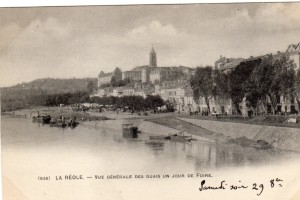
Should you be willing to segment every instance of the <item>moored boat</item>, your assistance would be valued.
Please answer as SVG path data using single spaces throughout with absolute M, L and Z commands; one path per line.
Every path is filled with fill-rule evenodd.
M 74 117 L 69 119 L 68 126 L 72 128 L 78 127 L 76 126 L 80 123 L 76 121 L 76 117 L 74 115 Z
M 33 116 L 32 118 L 32 122 L 35 123 L 42 123 L 43 122 L 42 117 L 43 116 Z
M 138 130 L 137 126 L 134 126 L 133 123 L 123 123 L 122 125 L 123 137 L 126 138 L 137 138 L 138 136 Z
M 165 140 L 170 139 L 170 136 L 158 135 L 153 135 L 148 137 L 150 138 L 148 139 L 153 140 Z
M 192 136 L 185 136 L 183 132 L 181 132 L 177 134 L 169 134 L 168 136 L 162 135 L 153 135 L 149 136 L 149 139 L 152 140 L 168 140 L 182 142 L 189 142 L 193 139 Z
M 170 138 L 171 141 L 186 142 L 190 142 L 192 140 L 192 136 L 182 136 L 178 135 L 174 134 L 176 135 L 171 135 Z
M 58 127 L 63 128 L 67 127 L 68 124 L 65 122 L 65 118 L 62 116 L 58 117 L 60 118 L 52 118 L 50 121 L 50 127 Z
M 78 127 L 76 126 L 80 123 L 79 122 L 73 121 L 74 122 L 70 122 L 69 121 L 68 126 L 72 128 Z
M 34 123 L 38 123 L 49 124 L 51 120 L 51 116 L 49 115 L 43 116 L 37 115 L 39 116 L 33 116 L 32 118 L 32 122 Z
M 42 123 L 47 124 L 49 124 L 51 120 L 51 116 L 49 115 L 45 115 L 47 116 L 43 116 L 42 119 Z
M 50 127 L 58 127 L 63 128 L 67 127 L 67 124 L 63 122 L 58 122 L 54 123 L 50 123 Z
M 253 144 L 249 145 L 252 147 L 259 149 L 272 149 L 273 147 L 273 145 L 263 140 L 257 140 L 257 142 Z
M 184 135 L 184 131 L 179 132 L 181 133 L 169 135 L 169 139 L 172 141 L 185 142 L 190 142 L 192 139 L 192 135 L 188 136 Z

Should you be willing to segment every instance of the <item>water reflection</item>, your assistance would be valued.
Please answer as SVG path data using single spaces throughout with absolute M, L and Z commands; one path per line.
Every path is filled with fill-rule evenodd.
M 80 156 L 94 155 L 96 159 L 89 165 L 96 165 L 97 161 L 103 165 L 102 159 L 107 160 L 117 165 L 120 161 L 120 169 L 127 168 L 136 167 L 136 163 L 140 163 L 140 167 L 145 166 L 155 169 L 171 167 L 175 169 L 193 169 L 197 171 L 207 168 L 212 169 L 225 167 L 263 165 L 284 161 L 284 159 L 293 159 L 300 156 L 298 154 L 284 151 L 272 150 L 259 150 L 249 147 L 244 147 L 233 144 L 219 144 L 196 141 L 189 143 L 184 143 L 168 141 L 153 141 L 149 140 L 149 135 L 140 133 L 137 139 L 123 138 L 121 129 L 111 129 L 102 127 L 94 126 L 87 127 L 79 125 L 76 129 L 66 129 L 51 127 L 44 125 L 34 124 L 28 119 L 3 118 L 2 121 L 2 144 L 4 148 L 14 147 L 26 152 L 26 149 L 34 149 L 42 157 L 46 147 L 50 152 L 50 156 L 57 157 L 61 156 L 54 153 L 51 156 L 51 148 L 63 154 L 68 151 L 70 155 L 75 155 L 80 153 L 78 160 L 80 160 Z
M 153 151 L 163 151 L 164 149 L 165 142 L 159 141 L 148 141 L 144 143 L 146 144 L 146 145 L 150 147 Z

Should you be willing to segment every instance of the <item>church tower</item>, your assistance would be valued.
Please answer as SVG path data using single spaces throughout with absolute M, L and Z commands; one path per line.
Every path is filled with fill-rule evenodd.
M 152 67 L 157 67 L 157 61 L 156 54 L 153 48 L 153 46 L 149 56 L 149 66 Z

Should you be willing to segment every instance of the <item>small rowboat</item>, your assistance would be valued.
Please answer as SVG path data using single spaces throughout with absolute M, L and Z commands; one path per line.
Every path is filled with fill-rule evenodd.
M 259 149 L 272 149 L 273 147 L 273 145 L 263 140 L 257 140 L 257 142 L 253 144 L 249 145 L 252 147 Z
M 192 136 L 182 136 L 178 135 L 174 134 L 176 135 L 171 135 L 170 138 L 171 141 L 186 142 L 190 142 L 192 140 Z
M 168 140 L 178 142 L 190 142 L 192 140 L 192 136 L 185 136 L 183 132 L 181 132 L 177 134 L 171 134 L 173 135 L 169 134 L 168 136 L 161 135 L 157 135 L 149 136 L 149 139 L 152 140 Z
M 152 140 L 165 140 L 170 139 L 170 136 L 158 135 L 152 135 L 154 136 L 149 136 L 149 139 Z
M 50 123 L 50 127 L 58 127 L 63 128 L 67 127 L 67 124 L 66 123 L 58 122 L 56 123 Z
M 182 131 L 177 134 L 169 135 L 171 141 L 180 142 L 191 142 L 192 138 L 192 135 L 188 136 L 185 136 L 184 133 L 186 132 Z
M 36 116 L 32 117 L 32 122 L 34 123 L 38 123 L 49 124 L 51 119 L 50 115 L 45 115 L 47 116 Z

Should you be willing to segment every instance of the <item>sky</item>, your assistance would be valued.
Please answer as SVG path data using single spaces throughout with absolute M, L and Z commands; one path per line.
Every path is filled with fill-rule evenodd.
M 181 65 L 193 67 L 211 65 L 221 56 L 241 58 L 285 51 L 290 44 L 298 44 L 300 40 L 300 3 L 242 3 L 240 4 L 201 4 L 179 5 L 147 5 L 113 6 L 54 7 L 8 8 L 0 8 L 0 87 L 12 86 L 19 83 L 32 81 L 38 78 L 70 78 L 97 77 L 100 71 L 109 72 L 118 67 L 124 71 L 137 66 L 149 64 L 149 53 L 153 45 L 157 55 L 158 66 L 176 66 Z

